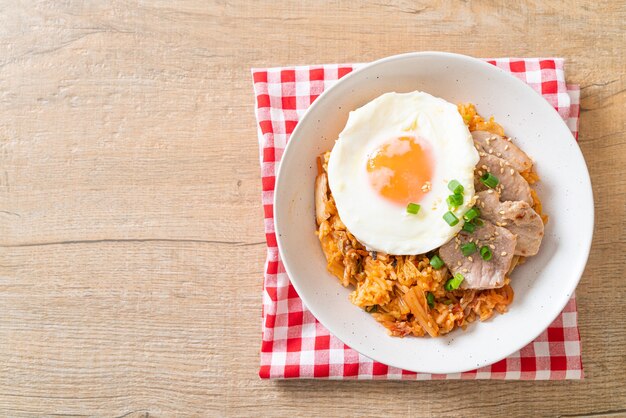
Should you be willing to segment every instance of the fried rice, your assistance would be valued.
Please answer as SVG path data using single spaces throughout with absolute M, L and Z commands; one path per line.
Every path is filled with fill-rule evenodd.
M 515 298 L 509 276 L 515 266 L 524 262 L 524 258 L 519 256 L 514 258 L 503 287 L 483 290 L 467 289 L 445 290 L 444 285 L 451 275 L 446 267 L 436 270 L 429 264 L 430 254 L 396 256 L 367 250 L 346 228 L 339 216 L 327 179 L 327 165 L 330 151 L 320 156 L 319 167 L 320 173 L 316 181 L 316 215 L 318 227 L 316 232 L 327 260 L 328 271 L 336 276 L 343 286 L 355 289 L 349 296 L 351 303 L 367 311 L 388 330 L 390 335 L 400 337 L 411 335 L 421 337 L 427 334 L 434 337 L 446 334 L 457 328 L 465 329 L 469 324 L 477 320 L 484 321 L 492 317 L 496 311 L 503 315 Z M 505 131 L 492 117 L 486 120 L 477 113 L 474 104 L 461 104 L 458 109 L 470 131 L 483 130 L 503 136 Z M 535 191 L 531 189 L 534 204 L 533 208 L 546 223 L 547 217 L 542 212 L 541 203 Z M 520 174 L 532 185 L 540 179 L 531 167 Z

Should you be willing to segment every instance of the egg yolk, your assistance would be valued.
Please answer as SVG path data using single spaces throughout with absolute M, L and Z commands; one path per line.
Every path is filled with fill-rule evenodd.
M 430 184 L 433 171 L 432 155 L 426 144 L 411 137 L 406 136 L 392 139 L 386 142 L 371 154 L 367 162 L 367 170 L 370 184 L 379 195 L 399 205 L 406 205 L 410 203 L 419 203 L 423 197 L 430 189 Z

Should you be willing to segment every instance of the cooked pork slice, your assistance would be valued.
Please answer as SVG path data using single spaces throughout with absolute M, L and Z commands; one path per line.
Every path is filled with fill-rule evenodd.
M 322 173 L 317 176 L 315 183 L 315 198 L 316 220 L 317 224 L 319 225 L 330 217 L 330 214 L 327 209 L 328 195 L 327 177 L 326 173 Z
M 542 219 L 532 208 L 528 203 L 521 201 L 512 201 L 500 202 L 497 193 L 492 191 L 482 191 L 477 194 L 478 199 L 477 204 L 481 211 L 481 217 L 486 220 L 500 226 L 504 227 L 517 236 L 517 242 L 514 254 L 524 256 L 531 256 L 537 254 L 544 234 L 544 225 Z
M 454 239 L 440 247 L 439 254 L 453 275 L 460 272 L 465 278 L 460 287 L 468 289 L 481 289 L 498 288 L 504 285 L 505 276 L 510 267 L 516 243 L 516 236 L 506 229 L 485 221 L 483 226 L 478 228 L 471 234 L 461 233 Z M 471 241 L 477 244 L 478 251 L 469 256 L 465 257 L 461 250 L 460 246 Z M 482 260 L 479 249 L 483 246 L 487 246 L 491 249 L 492 257 L 489 261 Z
M 523 171 L 529 169 L 532 165 L 532 161 L 530 157 L 508 139 L 498 135 L 485 131 L 473 131 L 472 134 L 477 151 L 494 155 L 503 159 L 509 162 L 512 168 L 518 171 Z
M 544 234 L 544 225 L 541 218 L 526 202 L 520 201 L 508 201 L 502 203 L 500 210 L 504 212 L 502 225 L 516 235 L 518 244 L 515 250 L 515 254 L 523 256 L 531 256 L 536 255 L 539 250 Z
M 480 177 L 487 171 L 499 179 L 499 183 L 496 189 L 500 194 L 502 201 L 523 201 L 532 206 L 533 203 L 528 182 L 505 160 L 489 154 L 483 154 L 480 158 L 475 171 L 474 185 L 477 191 L 487 190 L 487 187 L 480 181 Z

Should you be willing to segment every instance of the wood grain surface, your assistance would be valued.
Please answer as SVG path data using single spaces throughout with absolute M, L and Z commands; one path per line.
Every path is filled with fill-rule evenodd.
M 626 228 L 626 5 L 625 1 L 436 1 L 306 2 L 167 1 L 0 1 L 0 416 L 297 416 L 537 416 L 626 415 L 626 318 L 625 302 Z M 483 57 L 512 56 L 560 56 L 566 58 L 568 81 L 582 85 L 580 143 L 591 173 L 595 193 L 596 227 L 591 255 L 578 292 L 586 380 L 558 382 L 401 382 L 259 381 L 258 374 L 264 241 L 257 146 L 250 67 L 257 66 L 368 61 L 399 52 L 440 49 Z

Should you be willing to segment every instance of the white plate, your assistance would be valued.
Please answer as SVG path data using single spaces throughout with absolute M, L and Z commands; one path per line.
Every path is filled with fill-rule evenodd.
M 531 342 L 557 317 L 574 291 L 586 264 L 593 234 L 594 210 L 590 180 L 584 159 L 568 128 L 555 110 L 526 84 L 494 66 L 467 56 L 437 52 L 423 52 L 394 56 L 377 61 L 346 76 L 316 100 L 298 124 L 284 153 L 278 174 L 274 204 L 276 231 L 280 253 L 287 272 L 300 297 L 313 314 L 331 333 L 362 354 L 385 364 L 416 372 L 447 373 L 467 371 L 499 361 Z M 348 113 L 386 92 L 408 92 L 421 90 L 455 103 L 472 102 L 483 116 L 494 115 L 496 120 L 535 161 L 537 170 L 542 179 L 538 189 L 545 211 L 550 218 L 539 254 L 517 269 L 511 277 L 516 297 L 507 314 L 497 315 L 487 322 L 471 324 L 466 331 L 457 330 L 441 338 L 393 338 L 368 314 L 348 301 L 349 290 L 342 287 L 337 279 L 326 271 L 326 261 L 314 231 L 314 181 L 317 174 L 316 159 L 322 152 L 330 150 L 347 120 Z

